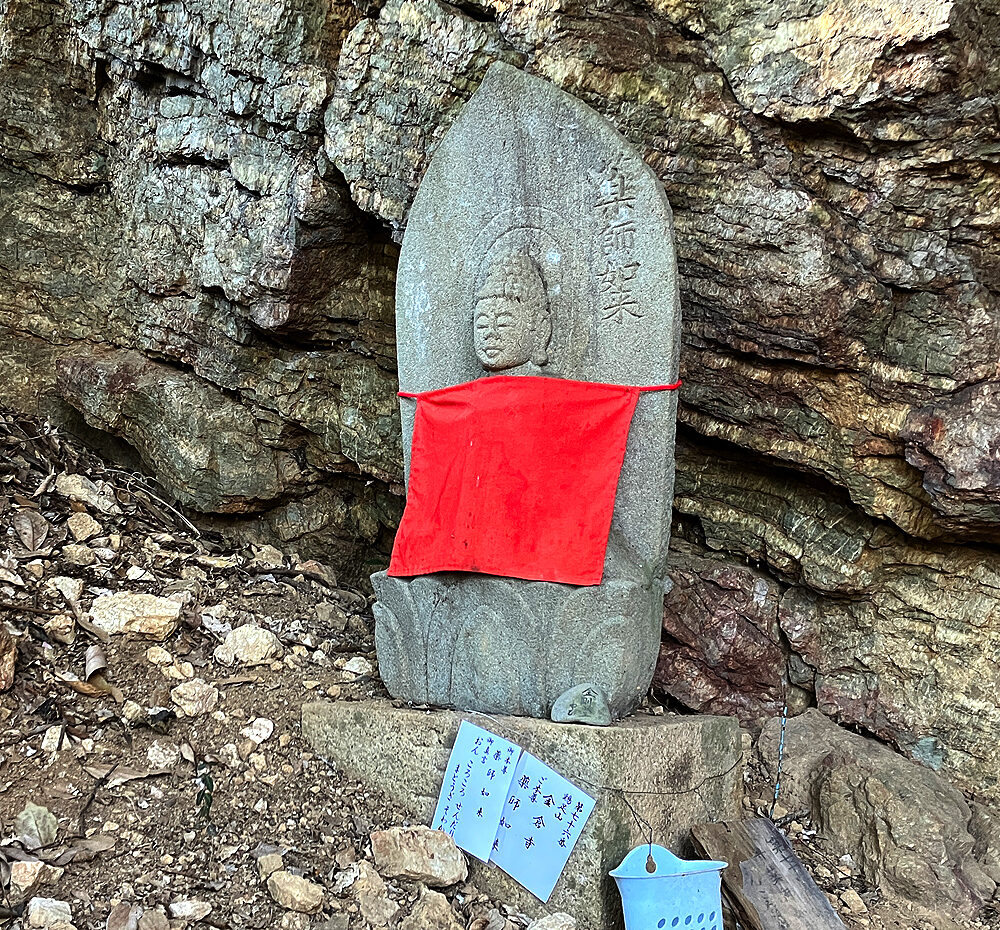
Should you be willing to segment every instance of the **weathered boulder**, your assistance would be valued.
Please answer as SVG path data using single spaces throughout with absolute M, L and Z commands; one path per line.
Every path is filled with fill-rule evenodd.
M 784 587 L 768 575 L 752 568 L 714 558 L 683 541 L 672 546 L 668 573 L 673 585 L 664 601 L 663 636 L 654 686 L 687 706 L 703 712 L 737 715 L 745 725 L 753 726 L 781 711 L 790 657 L 783 643 L 779 620 L 779 607 Z M 799 701 L 805 692 L 797 690 Z
M 749 463 L 735 449 L 680 443 L 675 507 L 681 522 L 696 529 L 696 551 L 745 573 L 745 562 L 767 566 L 779 599 L 778 624 L 794 656 L 787 668 L 792 683 L 815 695 L 819 708 L 839 721 L 857 726 L 897 745 L 904 752 L 995 804 L 999 797 L 996 697 L 991 686 L 1000 657 L 1000 557 L 989 547 L 920 542 L 884 522 L 867 517 L 828 485 L 797 482 L 791 472 Z M 698 674 L 711 676 L 709 666 Z
M 962 795 L 938 775 L 883 746 L 840 728 L 814 708 L 788 721 L 780 779 L 782 804 L 791 809 L 808 808 L 821 835 L 837 850 L 851 855 L 868 882 L 893 895 L 952 916 L 969 916 L 994 894 L 996 886 L 976 856 L 976 841 L 970 832 L 972 813 Z M 756 750 L 770 777 L 776 778 L 780 724 L 774 720 L 765 728 Z

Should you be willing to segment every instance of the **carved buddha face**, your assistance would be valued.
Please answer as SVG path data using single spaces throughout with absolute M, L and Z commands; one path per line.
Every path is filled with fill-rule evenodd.
M 486 371 L 501 371 L 518 367 L 530 361 L 539 366 L 548 363 L 547 350 L 551 335 L 551 323 L 546 289 L 537 265 L 526 253 L 511 253 L 493 265 L 477 297 L 474 316 L 474 344 L 477 357 Z

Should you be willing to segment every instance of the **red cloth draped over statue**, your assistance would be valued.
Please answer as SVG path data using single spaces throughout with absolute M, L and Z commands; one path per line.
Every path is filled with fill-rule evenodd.
M 409 396 L 417 398 L 406 508 L 394 544 L 388 575 L 411 576 L 442 571 L 465 571 L 591 586 L 601 581 L 616 492 L 630 425 L 642 388 L 541 377 L 497 376 Z

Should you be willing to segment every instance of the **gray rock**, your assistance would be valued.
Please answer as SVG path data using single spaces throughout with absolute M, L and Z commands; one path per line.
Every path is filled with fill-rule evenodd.
M 72 924 L 72 913 L 69 903 L 61 900 L 41 897 L 34 897 L 27 904 L 27 924 L 30 927 L 44 930 Z
M 465 924 L 459 921 L 455 912 L 448 900 L 443 894 L 430 890 L 424 890 L 415 905 L 411 913 L 402 920 L 399 926 L 400 930 L 465 930 Z
M 315 913 L 320 910 L 324 896 L 323 887 L 302 877 L 283 870 L 272 872 L 267 878 L 267 888 L 273 899 L 281 906 L 287 909 L 302 913 Z
M 586 683 L 570 688 L 557 699 L 552 708 L 551 719 L 556 722 L 589 724 L 599 726 L 609 726 L 612 722 L 612 716 L 607 704 L 607 698 L 600 686 L 590 683 Z
M 465 856 L 448 833 L 419 826 L 394 827 L 371 834 L 372 851 L 379 874 L 389 878 L 402 878 L 436 887 L 445 887 L 466 880 L 468 872 Z
M 198 677 L 184 682 L 172 689 L 170 693 L 171 698 L 186 717 L 197 717 L 213 711 L 218 704 L 220 695 L 218 689 Z
M 779 801 L 788 809 L 809 808 L 820 835 L 836 849 L 851 856 L 866 880 L 888 895 L 952 917 L 970 917 L 993 895 L 996 885 L 977 858 L 971 811 L 962 794 L 929 769 L 906 759 L 881 744 L 842 729 L 814 708 L 788 721 Z M 758 744 L 758 752 L 773 778 L 780 726 L 776 719 L 767 725 Z
M 618 384 L 660 385 L 677 379 L 680 317 L 671 212 L 659 180 L 607 122 L 579 100 L 508 65 L 495 63 L 436 151 L 411 209 L 397 275 L 397 339 L 401 390 L 419 392 L 474 380 L 488 370 Z M 392 695 L 405 700 L 493 712 L 547 716 L 557 696 L 580 681 L 594 681 L 604 689 L 615 716 L 631 711 L 648 688 L 657 654 L 672 500 L 675 391 L 644 394 L 634 415 L 620 479 L 601 586 L 583 587 L 450 572 L 408 579 L 374 575 L 377 643 L 381 673 Z M 521 288 L 524 307 L 509 346 L 474 339 L 473 310 L 486 321 L 497 295 L 505 286 Z M 401 399 L 404 462 L 408 471 L 415 404 Z
M 312 746 L 344 771 L 393 802 L 419 822 L 431 822 L 444 773 L 460 722 L 465 718 L 520 745 L 597 799 L 597 804 L 546 906 L 497 869 L 470 859 L 470 880 L 496 900 L 508 902 L 533 918 L 556 909 L 575 915 L 581 930 L 607 930 L 621 926 L 621 901 L 611 879 L 600 881 L 643 837 L 617 791 L 628 791 L 630 803 L 649 821 L 663 844 L 680 853 L 688 839 L 691 823 L 736 817 L 740 808 L 743 778 L 742 741 L 736 720 L 722 717 L 633 717 L 609 727 L 568 726 L 547 720 L 499 716 L 484 720 L 480 714 L 443 711 L 432 713 L 393 707 L 387 700 L 358 703 L 329 702 L 308 704 L 303 707 L 302 733 Z
M 276 635 L 270 631 L 255 624 L 245 624 L 228 633 L 225 640 L 214 649 L 213 656 L 221 664 L 229 666 L 235 663 L 250 665 L 261 664 L 282 656 L 283 648 Z

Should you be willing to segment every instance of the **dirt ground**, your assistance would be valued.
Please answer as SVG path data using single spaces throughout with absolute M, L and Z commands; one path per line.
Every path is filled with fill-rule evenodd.
M 327 926 L 329 930 L 364 925 L 350 891 L 332 894 L 338 874 L 369 852 L 371 831 L 406 821 L 399 813 L 315 755 L 300 737 L 301 704 L 321 698 L 352 701 L 386 694 L 375 671 L 372 617 L 366 596 L 340 587 L 329 569 L 314 562 L 303 563 L 267 547 L 234 551 L 194 530 L 144 477 L 116 471 L 43 424 L 0 412 L 0 687 L 6 656 L 17 650 L 12 685 L 0 695 L 0 925 L 25 926 L 24 899 L 11 884 L 11 871 L 18 860 L 40 859 L 50 866 L 30 894 L 67 900 L 77 929 L 106 928 L 113 908 L 123 902 L 156 912 L 199 915 L 195 921 L 216 928 Z M 86 617 L 94 599 L 117 591 L 173 598 L 183 604 L 176 628 L 164 639 L 133 633 L 98 636 Z M 321 913 L 310 918 L 285 910 L 273 901 L 257 868 L 260 855 L 282 852 L 285 868 L 329 889 Z M 283 655 L 258 665 L 222 665 L 212 654 L 230 630 L 250 622 L 274 633 Z M 466 919 L 499 928 L 526 924 L 466 886 L 448 890 L 450 899 Z M 16 831 L 15 819 L 30 803 L 44 808 L 55 817 L 56 839 L 38 849 Z M 170 692 L 192 680 L 218 691 L 216 706 L 186 717 Z M 87 504 L 57 489 L 58 475 L 85 475 L 101 496 Z M 411 882 L 389 883 L 389 894 L 405 914 L 420 890 Z M 88 514 L 94 522 L 86 539 L 77 540 L 69 522 L 73 514 Z M 193 919 L 180 915 L 170 925 L 183 926 Z M 88 658 L 99 670 L 88 675 Z
M 318 698 L 352 701 L 387 695 L 377 675 L 370 605 L 365 593 L 341 587 L 328 567 L 265 547 L 235 551 L 192 527 L 145 477 L 111 468 L 43 423 L 0 412 L 0 926 L 26 927 L 25 902 L 36 895 L 69 902 L 76 930 L 135 930 L 136 906 L 157 919 L 146 918 L 138 930 L 180 930 L 187 926 L 340 930 L 368 927 L 343 876 L 357 860 L 371 859 L 370 832 L 407 821 L 398 811 L 314 754 L 300 736 L 300 706 Z M 805 812 L 780 812 L 794 847 L 850 928 L 943 930 L 944 925 L 884 903 L 845 860 L 811 831 Z M 95 600 L 117 592 L 166 598 L 181 605 L 177 621 L 153 634 L 105 634 L 88 619 Z M 325 888 L 322 911 L 308 917 L 277 905 L 261 876 L 257 859 L 274 851 L 283 854 L 283 868 Z M 516 930 L 530 921 L 467 884 L 446 891 L 460 922 L 474 930 Z M 280 654 L 258 664 L 224 664 L 213 655 L 230 631 L 248 623 L 257 624 L 280 642 Z M 421 890 L 417 883 L 388 882 L 388 894 L 405 918 Z M 33 859 L 44 863 L 36 888 L 19 890 L 13 877 Z M 202 705 L 183 712 L 185 688 L 194 690 Z M 991 912 L 972 928 L 999 928 Z M 749 785 L 751 796 L 765 794 L 766 786 Z M 748 813 L 767 812 L 761 797 Z

